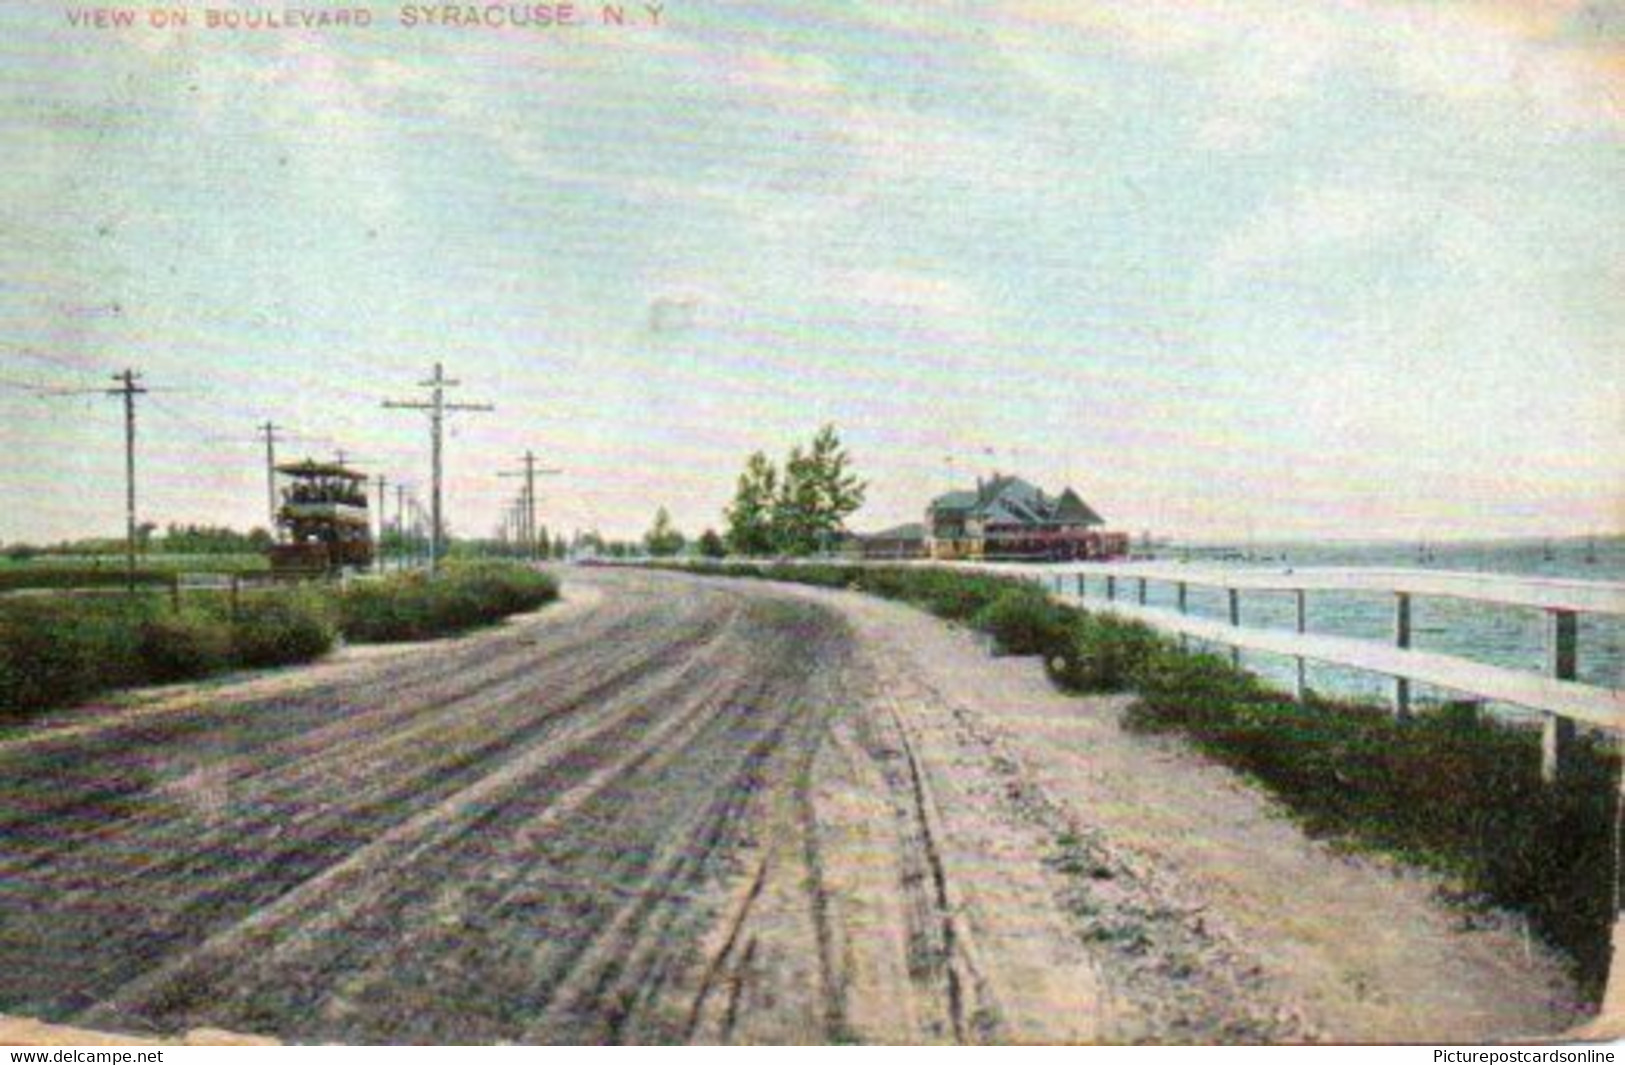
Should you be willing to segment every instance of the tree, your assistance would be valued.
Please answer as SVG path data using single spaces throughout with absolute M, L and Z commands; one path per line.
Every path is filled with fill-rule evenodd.
M 776 502 L 774 526 L 779 549 L 787 553 L 801 555 L 828 550 L 836 538 L 844 532 L 846 519 L 863 505 L 867 484 L 851 473 L 851 460 L 832 424 L 820 429 L 807 449 L 793 448 L 786 461 L 784 478 Z
M 745 555 L 780 553 L 803 555 L 829 549 L 844 531 L 846 519 L 863 505 L 867 485 L 851 471 L 852 462 L 833 425 L 824 425 L 808 446 L 795 445 L 786 458 L 782 475 L 761 451 L 751 455 L 738 482 L 733 503 L 724 513 L 728 524 L 725 543 L 733 552 Z
M 773 510 L 772 524 L 776 548 L 783 553 L 793 555 L 807 555 L 816 551 L 819 543 L 820 509 L 818 479 L 813 457 L 798 445 L 792 448 L 785 462 L 783 476 Z
M 698 543 L 699 552 L 704 558 L 719 559 L 726 557 L 728 551 L 727 546 L 722 536 L 717 533 L 715 529 L 707 528 L 700 537 Z
M 653 525 L 644 538 L 644 546 L 648 554 L 655 557 L 669 557 L 678 554 L 683 548 L 686 542 L 684 535 L 672 524 L 669 513 L 665 507 L 661 505 L 656 512 Z
M 763 452 L 758 451 L 750 456 L 738 481 L 733 503 L 724 513 L 727 524 L 726 544 L 733 553 L 749 556 L 769 555 L 777 548 L 774 518 L 778 493 L 778 476 L 776 468 Z

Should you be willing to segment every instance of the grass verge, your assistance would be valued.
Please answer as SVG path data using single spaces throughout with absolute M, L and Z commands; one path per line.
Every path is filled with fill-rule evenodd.
M 23 562 L 0 560 L 0 593 L 31 590 L 84 589 L 122 587 L 128 580 L 122 556 L 93 558 L 44 556 Z M 135 582 L 140 586 L 168 586 L 179 573 L 217 574 L 221 575 L 262 573 L 269 568 L 264 555 L 179 555 L 151 554 L 142 556 L 135 572 Z
M 1316 697 L 1300 705 L 1218 655 L 1188 651 L 1144 625 L 1058 603 L 1031 584 L 1010 578 L 926 568 L 766 564 L 692 565 L 685 570 L 847 588 L 913 604 L 943 618 L 976 626 L 1005 653 L 1041 655 L 1051 679 L 1064 690 L 1082 693 L 1132 691 L 1137 695 L 1123 718 L 1127 728 L 1181 735 L 1217 760 L 1253 778 L 1275 795 L 1312 835 L 1392 855 L 1446 873 L 1466 899 L 1519 911 L 1541 937 L 1567 954 L 1583 994 L 1599 999 L 1608 973 L 1617 869 L 1614 855 L 1620 756 L 1610 743 L 1596 737 L 1581 739 L 1567 777 L 1552 785 L 1541 780 L 1539 732 L 1453 705 L 1425 707 L 1409 721 L 1397 721 L 1386 708 Z
M 187 592 L 177 610 L 166 595 L 23 596 L 0 601 L 0 723 L 16 722 L 45 709 L 72 705 L 113 689 L 199 678 L 228 669 L 278 666 L 311 661 L 330 651 L 339 636 L 358 643 L 423 639 L 457 633 L 539 607 L 558 597 L 558 583 L 550 576 L 515 565 L 474 563 L 451 567 L 434 581 L 415 573 L 352 584 L 349 589 L 317 584 L 242 593 L 234 610 L 229 596 L 219 592 Z

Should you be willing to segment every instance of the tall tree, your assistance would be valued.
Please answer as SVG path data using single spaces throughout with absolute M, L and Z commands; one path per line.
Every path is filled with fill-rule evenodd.
M 794 447 L 786 460 L 784 480 L 777 495 L 773 525 L 779 549 L 791 554 L 806 554 L 829 549 L 844 530 L 846 519 L 862 506 L 868 486 L 852 472 L 852 462 L 833 425 L 825 425 L 817 433 L 808 448 Z
M 644 547 L 648 554 L 655 557 L 669 557 L 678 554 L 683 548 L 686 542 L 684 535 L 673 525 L 667 507 L 661 506 L 657 510 L 652 527 L 644 536 Z
M 726 539 L 729 550 L 737 554 L 751 556 L 771 554 L 776 548 L 774 517 L 778 495 L 778 472 L 764 453 L 758 451 L 750 456 L 738 481 L 733 502 L 725 511 L 727 526 Z
M 818 473 L 814 457 L 797 445 L 791 449 L 785 461 L 783 478 L 774 504 L 772 524 L 776 548 L 785 554 L 804 555 L 817 551 L 822 522 Z
M 715 529 L 707 528 L 699 538 L 698 545 L 700 553 L 704 558 L 719 559 L 726 557 L 728 549 L 723 537 L 717 533 Z

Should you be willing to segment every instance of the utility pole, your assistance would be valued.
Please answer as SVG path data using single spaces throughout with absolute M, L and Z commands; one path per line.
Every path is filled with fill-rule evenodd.
M 278 539 L 277 511 L 275 475 L 277 433 L 283 428 L 268 420 L 257 428 L 263 438 L 266 451 L 266 464 L 268 519 L 268 531 L 273 537 Z
M 525 553 L 532 558 L 536 558 L 536 500 L 535 481 L 538 476 L 556 476 L 562 474 L 562 469 L 542 469 L 537 467 L 538 457 L 528 449 L 521 460 L 523 466 L 522 470 L 499 472 L 500 477 L 522 477 L 524 481 L 520 497 L 520 539 L 525 548 Z
M 378 496 L 378 537 L 376 557 L 379 571 L 383 570 L 383 547 L 387 529 L 386 505 L 388 482 L 384 474 L 379 473 L 375 480 Z
M 113 377 L 119 387 L 107 391 L 108 395 L 121 397 L 124 403 L 126 450 L 126 571 L 128 591 L 134 593 L 135 587 L 137 528 L 136 465 L 135 455 L 136 435 L 136 418 L 135 397 L 146 393 L 147 389 L 139 384 L 140 375 L 130 368 Z
M 399 568 L 404 569 L 406 565 L 407 554 L 406 529 L 405 521 L 407 486 L 403 483 L 397 482 L 395 486 L 396 500 L 396 514 L 395 527 L 397 539 L 396 548 L 398 555 Z
M 419 387 L 431 389 L 431 399 L 427 401 L 384 401 L 383 406 L 388 409 L 407 409 L 428 411 L 431 424 L 432 476 L 430 534 L 430 572 L 438 569 L 444 538 L 443 481 L 443 429 L 446 416 L 454 412 L 489 412 L 495 409 L 492 405 L 472 403 L 447 403 L 444 390 L 460 385 L 459 381 L 446 378 L 442 364 L 436 362 L 433 377 L 419 383 Z
M 53 388 L 39 391 L 41 397 L 100 394 L 121 398 L 124 403 L 126 495 L 126 568 L 127 588 L 132 594 L 135 590 L 137 527 L 136 461 L 136 397 L 148 393 L 149 389 L 141 384 L 141 374 L 130 368 L 111 377 L 118 386 L 112 389 L 92 388 Z

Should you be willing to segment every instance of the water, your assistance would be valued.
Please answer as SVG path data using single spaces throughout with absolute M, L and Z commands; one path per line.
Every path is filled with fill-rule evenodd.
M 1191 549 L 1189 561 L 1241 568 L 1251 566 L 1414 568 L 1598 580 L 1625 580 L 1625 538 L 1615 537 L 1586 540 L 1437 543 L 1422 549 L 1416 544 L 1258 544 L 1241 552 L 1254 557 L 1238 559 Z M 1420 596 L 1413 601 L 1413 647 L 1519 670 L 1542 673 L 1546 667 L 1546 620 L 1542 611 Z M 1309 592 L 1307 599 L 1308 629 L 1313 632 L 1390 642 L 1393 638 L 1394 596 L 1382 593 Z M 1625 687 L 1625 618 L 1583 615 L 1580 620 L 1578 675 L 1581 682 L 1606 687 Z M 1311 687 L 1326 694 L 1386 700 L 1392 681 L 1359 671 L 1309 663 L 1306 676 Z M 1243 625 L 1291 630 L 1295 627 L 1295 600 L 1291 593 L 1244 592 L 1240 598 Z M 1296 671 L 1291 659 L 1246 652 L 1242 664 L 1282 686 L 1291 686 Z M 1190 613 L 1223 620 L 1227 617 L 1224 591 L 1191 587 L 1188 600 Z M 1148 605 L 1174 609 L 1176 592 L 1172 584 L 1150 584 Z M 1413 693 L 1418 700 L 1460 698 L 1459 694 L 1417 686 Z M 1181 559 L 1188 553 L 1174 547 L 1158 552 L 1159 559 Z

